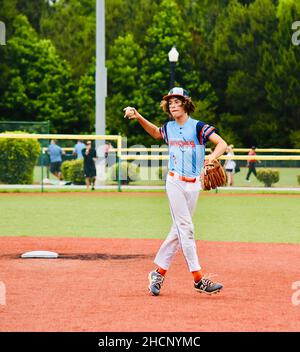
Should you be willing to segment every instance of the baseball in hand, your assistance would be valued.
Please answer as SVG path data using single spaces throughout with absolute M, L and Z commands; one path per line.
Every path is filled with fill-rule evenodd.
M 124 112 L 125 110 L 124 118 L 128 118 L 131 119 L 135 117 L 135 111 L 136 111 L 134 107 L 131 107 L 129 106 L 123 109 Z

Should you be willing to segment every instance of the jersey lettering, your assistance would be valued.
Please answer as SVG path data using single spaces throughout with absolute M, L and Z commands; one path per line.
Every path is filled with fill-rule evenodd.
M 162 137 L 169 146 L 169 169 L 176 172 L 181 175 L 189 177 L 199 176 L 204 163 L 205 151 L 205 146 L 211 134 L 217 130 L 214 127 L 204 123 L 204 122 L 189 118 L 183 125 L 179 125 L 176 121 L 170 121 L 166 123 L 159 129 Z

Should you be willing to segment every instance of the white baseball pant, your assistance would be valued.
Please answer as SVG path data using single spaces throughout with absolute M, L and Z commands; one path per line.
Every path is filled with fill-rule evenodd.
M 195 210 L 201 186 L 199 179 L 194 183 L 179 180 L 177 175 L 173 176 L 167 175 L 166 186 L 166 192 L 168 197 L 171 214 L 173 219 L 173 223 L 170 231 L 166 239 L 161 246 L 155 258 L 154 263 L 165 270 L 168 270 L 174 256 L 178 249 L 181 248 L 190 272 L 201 270 L 198 258 L 194 233 L 194 226 L 192 222 L 192 216 Z

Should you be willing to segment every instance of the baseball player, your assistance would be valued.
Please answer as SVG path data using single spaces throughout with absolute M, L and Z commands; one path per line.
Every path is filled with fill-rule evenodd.
M 189 270 L 193 276 L 195 290 L 209 294 L 220 292 L 223 286 L 219 283 L 215 283 L 207 276 L 202 274 L 197 254 L 192 217 L 196 206 L 201 185 L 200 180 L 200 174 L 204 165 L 205 151 L 205 146 L 208 140 L 215 144 L 214 150 L 208 157 L 207 163 L 211 163 L 225 152 L 227 144 L 216 132 L 215 128 L 201 121 L 193 119 L 189 116 L 196 109 L 186 89 L 175 87 L 164 96 L 161 104 L 162 108 L 172 119 L 159 128 L 146 119 L 134 107 L 126 107 L 124 117 L 137 120 L 147 133 L 156 139 L 164 139 L 169 148 L 169 157 L 168 172 L 166 182 L 166 190 L 173 222 L 171 229 L 166 239 L 161 246 L 154 260 L 157 268 L 149 273 L 149 290 L 152 295 L 159 296 L 166 273 L 177 250 L 181 248 Z

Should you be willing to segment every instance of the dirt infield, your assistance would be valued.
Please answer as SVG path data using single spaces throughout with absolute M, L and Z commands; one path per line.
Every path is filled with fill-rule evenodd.
M 224 284 L 224 291 L 211 297 L 193 291 L 191 276 L 188 272 L 181 253 L 178 253 L 167 276 L 160 297 L 149 296 L 147 289 L 147 274 L 153 267 L 152 260 L 162 240 L 60 238 L 0 237 L 0 280 L 6 287 L 6 304 L 0 305 L 0 331 L 98 331 L 102 332 L 115 331 L 178 331 L 182 332 L 205 331 L 300 331 L 300 305 L 292 304 L 292 297 L 295 292 L 292 288 L 292 283 L 300 280 L 299 262 L 300 254 L 300 245 L 282 244 L 226 243 L 197 241 L 200 258 L 204 271 L 219 274 L 216 278 Z M 39 249 L 56 251 L 63 256 L 58 259 L 20 259 L 20 254 L 26 251 Z

